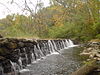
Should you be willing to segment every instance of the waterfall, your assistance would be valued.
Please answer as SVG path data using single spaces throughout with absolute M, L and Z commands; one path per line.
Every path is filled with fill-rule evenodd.
M 70 39 L 66 40 L 68 39 L 65 40 L 66 44 L 64 44 L 68 47 L 71 47 L 75 45 L 73 43 Z
M 74 45 L 72 41 L 70 39 L 68 40 L 69 42 L 69 46 L 73 47 L 72 46 Z
M 67 40 L 66 38 L 65 42 L 66 40 L 66 47 L 69 47 L 70 45 L 68 41 Z
M 13 68 L 12 73 L 14 70 L 14 75 L 17 75 L 16 65 L 17 64 L 11 61 L 10 62 L 12 66 L 12 70 Z
M 24 48 L 23 48 L 25 55 L 26 60 L 26 64 L 28 64 L 28 59 L 26 51 L 26 47 Z
M 62 42 L 63 48 L 65 48 L 65 44 L 63 39 Z
M 18 47 L 16 50 L 18 51 L 18 55 L 16 56 L 19 56 L 19 60 L 18 58 L 17 62 L 14 62 L 10 61 L 10 62 L 12 66 L 11 66 L 13 70 L 15 73 L 14 75 L 17 75 L 18 70 L 25 71 L 25 69 L 24 68 L 28 65 L 38 60 L 39 60 L 45 56 L 52 54 L 59 54 L 59 51 L 63 50 L 61 49 L 66 49 L 66 48 L 74 46 L 73 42 L 69 39 L 68 40 L 66 39 L 62 40 L 38 40 L 38 42 L 35 42 L 35 45 L 33 42 L 29 42 L 29 46 L 28 43 L 28 41 L 26 45 L 22 47 Z M 3 72 L 3 69 L 0 65 L 0 74 L 1 72 L 2 70 Z M 21 42 L 24 43 L 26 42 Z
M 18 61 L 20 68 L 21 69 L 23 69 L 22 60 L 21 56 Z
M 39 56 L 39 52 L 36 46 L 37 45 L 34 45 L 34 49 L 36 57 L 37 59 Z
M 50 49 L 50 53 L 56 52 L 54 50 L 54 47 L 51 41 L 52 40 L 48 40 L 49 47 Z
M 33 61 L 35 59 L 34 56 L 34 55 L 32 51 L 31 57 L 32 57 L 31 61 Z
M 57 50 L 55 50 L 56 46 L 54 41 L 52 39 L 53 43 L 52 44 L 51 40 L 48 40 L 49 47 L 51 48 L 51 52 L 50 50 L 51 54 L 58 54 Z M 54 46 L 53 44 L 54 42 Z
M 38 49 L 40 52 L 41 57 L 44 56 L 44 55 L 40 48 L 39 44 L 37 44 Z
M 52 41 L 54 45 L 55 50 L 57 50 L 57 47 L 55 42 L 54 41 L 53 39 Z
M 4 75 L 3 68 L 0 64 L 0 75 Z

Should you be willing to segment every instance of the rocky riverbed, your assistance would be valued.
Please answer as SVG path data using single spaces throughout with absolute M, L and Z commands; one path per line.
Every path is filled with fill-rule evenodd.
M 87 63 L 91 61 L 92 60 L 96 60 L 95 64 L 96 62 L 96 67 L 95 65 L 96 69 L 95 69 L 89 74 L 87 75 L 100 75 L 100 40 L 96 39 L 97 40 L 93 40 L 89 41 L 86 45 L 85 43 L 84 49 L 80 54 L 80 56 L 84 56 L 82 57 L 87 56 L 88 58 L 85 63 Z
M 100 41 L 92 41 L 88 42 L 85 46 L 83 52 L 79 55 L 85 55 L 89 56 L 89 59 L 95 59 L 100 61 Z

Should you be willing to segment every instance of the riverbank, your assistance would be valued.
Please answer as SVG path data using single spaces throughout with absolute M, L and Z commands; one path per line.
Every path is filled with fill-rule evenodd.
M 93 41 L 88 42 L 84 47 L 84 48 L 83 52 L 79 55 L 84 55 L 89 57 L 88 61 L 90 59 L 95 59 L 99 61 L 100 61 L 100 41 L 99 40 L 95 40 Z
M 87 43 L 88 44 L 83 45 L 84 49 L 83 50 L 80 54 L 80 57 L 87 57 L 87 59 L 85 61 L 85 65 L 80 68 L 71 75 L 81 75 L 79 74 L 84 75 L 100 75 L 100 40 L 96 39 L 97 40 L 92 40 Z M 92 63 L 93 60 L 95 64 L 96 65 L 93 64 L 89 64 Z M 92 60 L 92 61 L 91 62 L 91 60 Z

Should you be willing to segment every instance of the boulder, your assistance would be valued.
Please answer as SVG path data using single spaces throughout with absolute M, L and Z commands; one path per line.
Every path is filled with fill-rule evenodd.
M 96 56 L 100 58 L 100 54 L 97 53 Z
M 6 60 L 6 58 L 2 56 L 0 56 L 0 63 L 1 63 Z
M 3 37 L 0 33 L 0 38 L 4 38 Z

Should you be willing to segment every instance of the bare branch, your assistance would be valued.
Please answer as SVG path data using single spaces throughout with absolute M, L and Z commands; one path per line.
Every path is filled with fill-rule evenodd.
M 10 12 L 12 11 L 4 4 L 0 2 L 0 5 L 4 5 L 2 6 L 6 7 L 6 9 Z
M 12 0 L 11 3 L 11 5 L 14 1 L 15 0 Z

